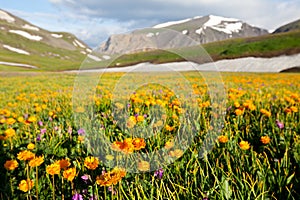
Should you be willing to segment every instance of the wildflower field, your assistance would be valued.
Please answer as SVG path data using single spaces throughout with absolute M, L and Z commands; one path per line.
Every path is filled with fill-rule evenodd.
M 204 80 L 195 75 L 195 72 L 184 72 L 184 77 L 189 81 L 195 101 L 188 103 L 189 99 L 185 102 L 176 96 L 176 91 L 153 84 L 144 87 L 116 102 L 112 93 L 114 86 L 123 73 L 106 73 L 101 76 L 102 81 L 95 87 L 95 93 L 87 96 L 88 104 L 77 104 L 74 100 L 74 84 L 77 74 L 51 73 L 0 73 L 0 199 L 154 199 L 300 199 L 300 74 L 290 74 L 221 73 L 226 99 L 221 102 L 212 102 L 210 95 L 214 88 L 208 88 Z M 210 132 L 214 132 L 210 142 L 211 146 L 203 153 L 202 148 Z M 176 81 L 164 74 L 159 79 L 167 83 Z M 194 137 L 185 136 L 186 131 L 192 132 Z M 213 125 L 217 121 L 219 125 L 215 132 Z M 180 90 L 181 82 L 173 83 Z M 197 106 L 191 110 L 187 109 L 190 104 Z M 186 116 L 192 116 L 193 121 L 185 120 Z M 214 110 L 223 111 L 215 114 Z M 91 122 L 92 126 L 86 123 Z

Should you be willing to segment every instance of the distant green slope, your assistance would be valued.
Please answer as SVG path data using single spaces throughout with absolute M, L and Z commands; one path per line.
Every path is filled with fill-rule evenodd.
M 92 52 L 87 45 L 70 33 L 60 32 L 51 32 L 36 26 L 6 11 L 0 9 L 0 14 L 5 17 L 0 18 L 0 62 L 7 62 L 25 64 L 36 66 L 39 69 L 29 69 L 22 67 L 9 66 L 0 63 L 0 71 L 18 71 L 20 70 L 51 71 L 73 69 L 79 68 L 81 63 L 89 52 Z M 18 50 L 22 51 L 30 55 L 22 54 Z
M 202 46 L 212 58 L 215 61 L 223 59 L 229 59 L 245 57 L 251 56 L 256 57 L 271 57 L 283 55 L 290 55 L 300 53 L 300 31 L 294 31 L 296 32 L 291 32 L 276 34 L 271 34 L 263 36 L 247 38 L 243 38 L 226 40 L 219 42 L 210 43 L 202 45 Z M 113 62 L 110 67 L 121 66 L 126 66 L 143 62 L 160 63 L 172 62 L 181 61 L 185 60 L 180 56 L 175 54 L 170 51 L 158 50 L 137 53 L 124 55 L 120 57 Z M 197 47 L 192 47 L 177 49 L 176 52 L 181 52 L 181 55 L 185 55 L 192 60 L 197 60 L 196 56 L 200 55 L 196 52 L 201 50 L 201 46 L 195 46 Z M 207 62 L 207 60 L 201 61 L 199 62 Z

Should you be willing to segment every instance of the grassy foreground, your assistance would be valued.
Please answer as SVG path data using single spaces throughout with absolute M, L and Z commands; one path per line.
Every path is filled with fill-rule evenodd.
M 211 102 L 210 92 L 203 79 L 191 71 L 183 75 L 190 83 L 197 108 L 191 112 L 187 109 L 191 102 L 181 101 L 175 96 L 176 92 L 157 85 L 142 88 L 119 102 L 113 102 L 113 92 L 114 86 L 123 74 L 119 73 L 110 73 L 102 75 L 101 82 L 95 87 L 96 93 L 88 96 L 89 104 L 75 105 L 72 100 L 75 75 L 54 73 L 38 74 L 9 73 L 0 75 L 0 179 L 4 184 L 0 184 L 0 199 L 300 199 L 300 106 L 300 74 L 278 74 L 222 73 L 226 94 L 226 113 L 212 149 L 204 157 L 200 152 L 208 132 L 212 129 L 210 119 L 214 117 L 213 108 L 222 109 L 219 104 Z M 164 159 L 173 159 L 172 164 L 159 166 L 153 171 L 152 161 L 141 156 L 134 160 L 134 154 L 146 155 L 164 148 Z M 185 139 L 183 130 L 193 130 L 195 136 L 186 150 L 176 144 L 176 135 L 181 134 L 180 139 Z M 149 83 L 159 79 L 176 86 L 178 91 L 185 88 L 173 78 L 163 74 L 153 79 L 148 79 Z M 123 127 L 113 118 L 112 109 L 118 113 L 129 112 Z M 160 108 L 165 111 L 160 120 L 154 120 L 151 108 Z M 81 119 L 97 124 L 91 128 L 77 121 L 73 116 L 83 114 Z M 149 136 L 133 134 L 134 130 L 142 130 L 150 125 Z M 129 161 L 130 166 L 137 169 L 135 174 L 122 166 L 124 160 Z M 105 138 L 109 141 L 108 145 L 90 146 L 94 142 Z M 179 119 L 192 114 L 194 121 L 184 123 Z M 93 153 L 96 148 L 100 156 Z M 138 80 L 132 79 L 133 83 Z

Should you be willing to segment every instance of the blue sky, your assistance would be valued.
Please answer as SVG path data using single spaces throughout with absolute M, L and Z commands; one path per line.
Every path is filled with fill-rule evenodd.
M 74 34 L 92 47 L 98 46 L 112 34 L 123 33 L 139 28 L 149 27 L 159 23 L 187 18 L 197 16 L 203 16 L 211 14 L 227 17 L 231 17 L 240 19 L 250 24 L 268 29 L 273 30 L 282 25 L 300 18 L 300 0 L 294 0 L 216 0 L 0 0 L 1 8 L 36 25 L 51 31 L 66 31 Z

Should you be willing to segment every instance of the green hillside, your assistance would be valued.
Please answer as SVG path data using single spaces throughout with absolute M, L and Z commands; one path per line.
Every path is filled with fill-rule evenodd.
M 263 36 L 247 38 L 243 38 L 226 40 L 219 42 L 210 43 L 202 45 L 202 46 L 212 58 L 215 61 L 223 59 L 229 59 L 252 56 L 255 57 L 271 57 L 283 55 L 290 55 L 300 53 L 300 31 L 294 31 L 296 32 L 291 32 L 275 34 L 271 34 Z M 111 64 L 111 66 L 121 66 L 125 66 L 129 65 L 143 62 L 162 63 L 170 62 L 183 61 L 184 59 L 180 56 L 175 54 L 168 51 L 158 50 L 153 50 L 155 51 L 137 53 L 124 55 L 120 57 Z M 194 46 L 196 47 L 191 47 L 174 50 L 179 53 L 193 60 L 197 61 L 198 52 L 202 50 L 200 46 Z M 200 63 L 207 62 L 207 60 L 199 60 Z

